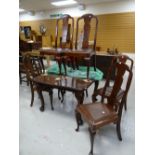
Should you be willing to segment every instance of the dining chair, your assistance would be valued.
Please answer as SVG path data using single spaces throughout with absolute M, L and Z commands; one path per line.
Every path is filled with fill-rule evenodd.
M 112 123 L 115 124 L 116 124 L 116 128 L 117 134 L 119 140 L 122 141 L 121 130 L 121 123 L 122 111 L 124 104 L 125 97 L 130 87 L 131 82 L 132 78 L 132 72 L 126 64 L 117 62 L 116 67 L 117 73 L 116 71 L 116 76 L 112 90 L 111 94 L 109 96 L 108 101 L 106 104 L 103 102 L 96 102 L 85 104 L 80 105 L 76 108 L 75 112 L 77 124 L 77 128 L 76 131 L 79 131 L 79 126 L 83 124 L 83 122 L 82 118 L 87 122 L 89 126 L 90 140 L 91 144 L 90 155 L 93 155 L 93 151 L 94 139 L 97 131 L 103 127 L 104 126 Z M 126 82 L 125 89 L 125 93 L 119 101 L 117 99 L 117 95 L 121 88 L 124 83 L 125 80 Z M 109 83 L 110 77 L 107 77 L 103 91 L 102 97 L 104 98 L 107 87 L 109 87 Z M 126 77 L 128 80 L 127 81 L 123 78 Z M 126 74 L 128 75 L 127 77 L 124 75 Z
M 75 51 L 83 52 L 87 52 L 88 50 L 90 53 L 89 55 L 81 59 L 84 60 L 84 64 L 86 61 L 87 69 L 87 77 L 89 77 L 89 73 L 91 62 L 91 57 L 93 60 L 93 65 L 95 72 L 96 70 L 96 42 L 97 36 L 98 24 L 98 20 L 97 16 L 96 16 L 92 14 L 85 14 L 83 15 L 77 19 L 76 26 L 75 46 Z M 79 63 L 78 57 L 74 57 L 73 61 L 75 61 L 76 66 L 79 70 Z M 90 46 L 90 42 L 91 40 L 91 44 Z
M 33 78 L 39 75 L 44 74 L 44 72 L 42 66 L 42 62 L 41 64 L 39 57 L 37 60 L 36 56 L 34 60 L 33 57 L 29 54 L 25 54 L 23 59 L 24 65 L 26 72 L 26 74 L 30 84 L 31 94 L 31 102 L 30 106 L 32 107 L 33 106 L 34 98 L 34 91 L 38 90 L 37 89 L 37 86 L 35 82 L 34 83 Z M 51 107 L 52 111 L 54 109 L 52 101 L 53 97 L 53 90 L 46 87 L 44 87 L 43 86 L 42 91 L 50 92 L 49 93 L 51 103 Z
M 26 75 L 26 71 L 23 63 L 23 59 L 22 52 L 19 52 L 19 76 L 20 84 L 21 86 L 22 82 L 26 82 L 27 84 L 27 86 L 29 86 L 29 82 Z
M 133 66 L 133 60 L 129 57 L 126 55 L 120 55 L 115 57 L 114 57 L 112 61 L 111 66 L 110 65 L 108 73 L 109 75 L 107 76 L 112 76 L 112 71 L 114 67 L 115 69 L 115 66 L 116 62 L 123 63 L 127 65 L 128 65 L 129 68 L 132 72 Z M 120 89 L 117 95 L 117 99 L 118 101 L 122 98 L 124 94 L 126 94 L 127 95 L 123 98 L 125 98 L 124 101 L 125 102 L 124 107 L 126 111 L 127 109 L 127 99 L 128 93 L 129 92 L 125 93 L 125 91 L 124 89 Z M 100 96 L 102 96 L 104 90 L 104 87 L 102 88 L 97 89 L 96 93 L 95 91 L 94 94 L 92 96 L 92 101 L 94 102 L 98 99 L 95 97 Z M 103 99 L 108 98 L 106 99 L 108 99 L 112 91 L 112 86 L 110 86 L 110 79 L 109 82 L 109 86 L 107 88 L 105 93 L 104 98 L 103 97 L 101 98 L 101 102 L 103 102 Z
M 73 48 L 73 42 L 74 26 L 74 18 L 67 14 L 64 14 L 61 18 L 57 19 L 56 24 L 55 42 L 55 48 L 57 49 L 64 50 L 62 49 L 66 50 L 69 49 L 69 50 Z M 65 75 L 67 74 L 66 65 L 68 63 L 69 59 L 68 60 L 67 56 L 63 56 L 58 54 L 59 55 L 55 56 L 55 60 L 57 61 L 59 66 L 60 74 L 62 74 L 62 70 L 61 68 L 63 63 L 63 65 L 65 71 Z

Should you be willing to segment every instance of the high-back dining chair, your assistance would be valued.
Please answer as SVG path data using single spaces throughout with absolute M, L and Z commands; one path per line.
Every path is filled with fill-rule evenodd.
M 26 71 L 23 63 L 23 59 L 22 52 L 19 52 L 19 76 L 20 84 L 21 86 L 22 82 L 26 82 L 28 87 L 29 83 L 29 82 L 26 75 Z
M 25 54 L 23 59 L 24 65 L 26 72 L 26 74 L 30 84 L 31 94 L 31 102 L 30 106 L 32 107 L 33 106 L 34 98 L 34 91 L 38 90 L 37 89 L 36 87 L 37 87 L 33 79 L 35 79 L 33 78 L 42 74 L 44 74 L 43 68 L 39 58 L 37 60 L 36 56 L 34 60 L 33 57 L 29 54 Z M 51 102 L 51 107 L 53 111 L 54 107 L 53 109 L 52 98 L 53 97 L 52 94 L 53 92 L 51 91 L 53 90 L 45 87 L 44 86 L 43 91 L 45 91 L 49 92 L 49 94 Z
M 82 117 L 87 122 L 89 126 L 89 130 L 90 136 L 91 146 L 90 155 L 93 155 L 93 150 L 94 138 L 97 130 L 98 130 L 105 125 L 112 123 L 116 124 L 116 128 L 117 134 L 119 140 L 122 141 L 121 131 L 120 127 L 122 112 L 123 107 L 125 102 L 124 102 L 126 94 L 128 91 L 129 90 L 132 78 L 132 72 L 126 64 L 117 62 L 119 63 L 116 64 L 116 69 L 117 71 L 116 76 L 112 90 L 108 100 L 107 104 L 104 104 L 104 102 L 95 102 L 87 104 L 85 104 L 77 106 L 76 111 L 75 109 L 77 123 L 77 127 L 76 131 L 80 130 L 79 129 L 79 126 L 82 125 Z M 128 73 L 126 85 L 125 89 L 125 93 L 119 101 L 117 99 L 117 95 L 119 92 L 124 82 L 124 78 L 126 73 Z M 104 98 L 106 90 L 109 86 L 109 82 L 110 78 L 108 76 L 105 85 L 103 89 L 102 96 Z
M 95 51 L 96 45 L 97 34 L 98 24 L 98 20 L 96 16 L 92 14 L 85 14 L 83 15 L 77 19 L 76 26 L 76 32 L 75 49 L 78 49 L 79 39 L 78 41 L 79 37 L 78 39 L 80 32 L 79 33 L 80 26 L 80 22 L 84 21 L 83 22 L 83 28 L 81 30 L 83 34 L 82 43 L 82 45 L 81 49 L 87 49 L 91 48 L 94 52 Z M 90 34 L 92 27 L 91 23 L 93 19 L 95 20 L 94 23 L 94 33 L 92 37 L 92 41 L 93 41 L 92 47 L 89 46 L 90 36 Z
M 67 14 L 64 14 L 61 18 L 57 19 L 56 24 L 55 42 L 55 48 L 60 48 L 61 50 L 66 49 L 64 50 L 68 49 L 72 49 L 73 47 L 73 42 L 74 26 L 74 18 Z M 58 63 L 60 72 L 61 75 L 61 64 L 65 65 L 64 66 L 65 72 L 66 75 L 66 65 L 67 57 L 65 56 L 59 56 L 59 55 L 55 57 L 55 59 Z
M 126 55 L 119 55 L 121 56 L 116 56 L 112 61 L 110 68 L 109 66 L 108 76 L 112 76 L 112 70 L 115 66 L 116 62 L 123 63 L 127 65 L 128 65 L 129 68 L 132 72 L 133 66 L 133 60 L 129 57 Z M 125 99 L 124 102 L 125 102 L 124 107 L 126 111 L 127 109 L 127 99 L 128 93 L 129 92 L 125 93 L 125 91 L 124 89 L 120 89 L 117 95 L 117 100 L 119 101 L 122 97 L 125 94 L 126 94 Z M 94 103 L 97 99 L 95 98 L 98 96 L 102 96 L 104 90 L 104 86 L 103 88 L 96 89 L 98 90 L 92 95 L 92 99 Z M 112 91 L 112 86 L 110 86 L 110 84 L 109 85 L 106 90 L 104 97 L 103 99 L 103 97 L 101 98 L 101 102 L 106 98 L 108 99 Z M 110 79 L 109 82 L 110 83 Z
M 97 37 L 98 23 L 98 19 L 95 15 L 91 14 L 85 14 L 83 15 L 77 19 L 76 26 L 75 46 L 75 50 L 78 51 L 83 52 L 90 51 L 90 55 L 83 58 L 87 65 L 87 76 L 88 78 L 90 64 L 92 56 L 93 56 L 93 64 L 95 72 L 96 70 L 96 41 Z M 75 59 L 77 68 L 78 68 L 78 60 L 77 56 Z M 90 41 L 92 42 L 90 46 Z M 82 25 L 83 27 L 80 26 Z

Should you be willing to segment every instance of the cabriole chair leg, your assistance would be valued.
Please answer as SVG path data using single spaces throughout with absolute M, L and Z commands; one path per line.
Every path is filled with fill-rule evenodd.
M 30 89 L 31 87 L 31 102 L 30 106 L 32 107 L 33 106 L 34 98 L 34 91 L 31 85 Z
M 77 124 L 77 128 L 74 130 L 79 131 L 79 126 L 83 124 L 83 123 L 80 113 L 79 113 L 76 111 L 75 110 L 75 115 Z
M 51 106 L 51 109 L 54 110 L 53 103 L 53 90 L 50 90 L 49 93 Z
M 91 149 L 89 155 L 93 155 L 93 150 L 94 140 L 96 133 L 96 131 L 92 131 L 90 127 L 88 128 L 90 136 Z
M 121 131 L 120 126 L 120 121 L 118 121 L 116 125 L 117 135 L 119 140 L 122 141 Z

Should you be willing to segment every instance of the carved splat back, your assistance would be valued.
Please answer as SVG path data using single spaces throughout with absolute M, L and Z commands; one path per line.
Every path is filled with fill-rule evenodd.
M 82 45 L 82 49 L 88 49 L 89 47 L 90 36 L 91 28 L 92 28 L 91 25 L 92 19 L 96 20 L 95 21 L 95 28 L 94 26 L 95 31 L 93 37 L 93 50 L 95 50 L 96 46 L 97 29 L 98 27 L 98 21 L 97 17 L 92 14 L 86 14 L 82 16 L 77 19 L 76 28 L 77 29 L 76 32 L 76 38 L 75 45 L 75 49 L 77 49 L 78 45 L 79 28 L 79 26 L 80 21 L 82 21 L 83 19 L 84 24 L 82 32 L 83 32 L 83 38 Z
M 131 71 L 133 67 L 133 60 L 129 57 L 126 55 L 122 55 L 118 57 L 118 61 L 122 63 L 128 64 L 128 65 Z
M 55 46 L 57 49 L 58 45 L 58 39 L 60 38 L 58 38 L 60 31 L 62 31 L 60 39 L 60 46 L 58 47 L 63 48 L 65 48 L 69 46 L 69 48 L 71 48 L 72 50 L 73 45 L 73 41 L 74 25 L 74 21 L 73 17 L 72 17 L 69 15 L 66 14 L 61 17 L 62 18 L 57 19 L 56 26 L 55 42 Z M 62 22 L 62 27 L 60 27 L 60 22 Z M 68 22 L 72 21 L 71 22 L 71 23 Z
M 24 66 L 26 71 L 27 77 L 30 81 L 34 79 L 33 78 L 41 74 L 43 74 L 44 71 L 43 70 L 40 59 L 38 58 L 34 58 L 29 54 L 25 54 L 23 60 Z
M 113 106 L 117 109 L 115 110 L 119 110 L 118 107 L 119 109 L 121 105 L 121 109 L 122 110 L 123 105 L 122 105 L 118 104 L 117 102 L 118 102 L 116 98 L 117 98 L 117 95 L 121 88 L 123 83 L 126 80 L 123 78 L 127 77 L 127 81 L 125 83 L 125 94 L 122 96 L 126 96 L 127 93 L 130 87 L 131 82 L 132 78 L 132 72 L 126 64 L 118 62 L 116 65 L 116 75 L 113 86 L 111 94 L 108 99 L 109 103 L 110 103 L 114 104 L 111 106 Z M 106 80 L 106 81 L 105 85 L 103 89 L 103 93 L 102 96 L 104 97 L 105 90 L 106 90 L 109 85 L 110 75 L 109 75 Z M 126 73 L 129 76 L 125 76 Z M 121 102 L 121 104 L 122 104 L 125 102 Z M 124 98 L 120 99 L 123 100 L 123 99 Z

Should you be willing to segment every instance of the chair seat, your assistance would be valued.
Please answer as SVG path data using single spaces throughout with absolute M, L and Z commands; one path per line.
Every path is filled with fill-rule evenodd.
M 89 123 L 93 130 L 95 130 L 103 126 L 104 125 L 108 124 L 108 123 L 117 121 L 118 117 L 117 113 L 116 112 L 110 104 L 109 102 L 109 104 L 97 103 L 98 102 L 91 104 L 93 103 L 83 105 L 79 105 L 76 110 L 81 114 L 82 114 L 83 118 Z

